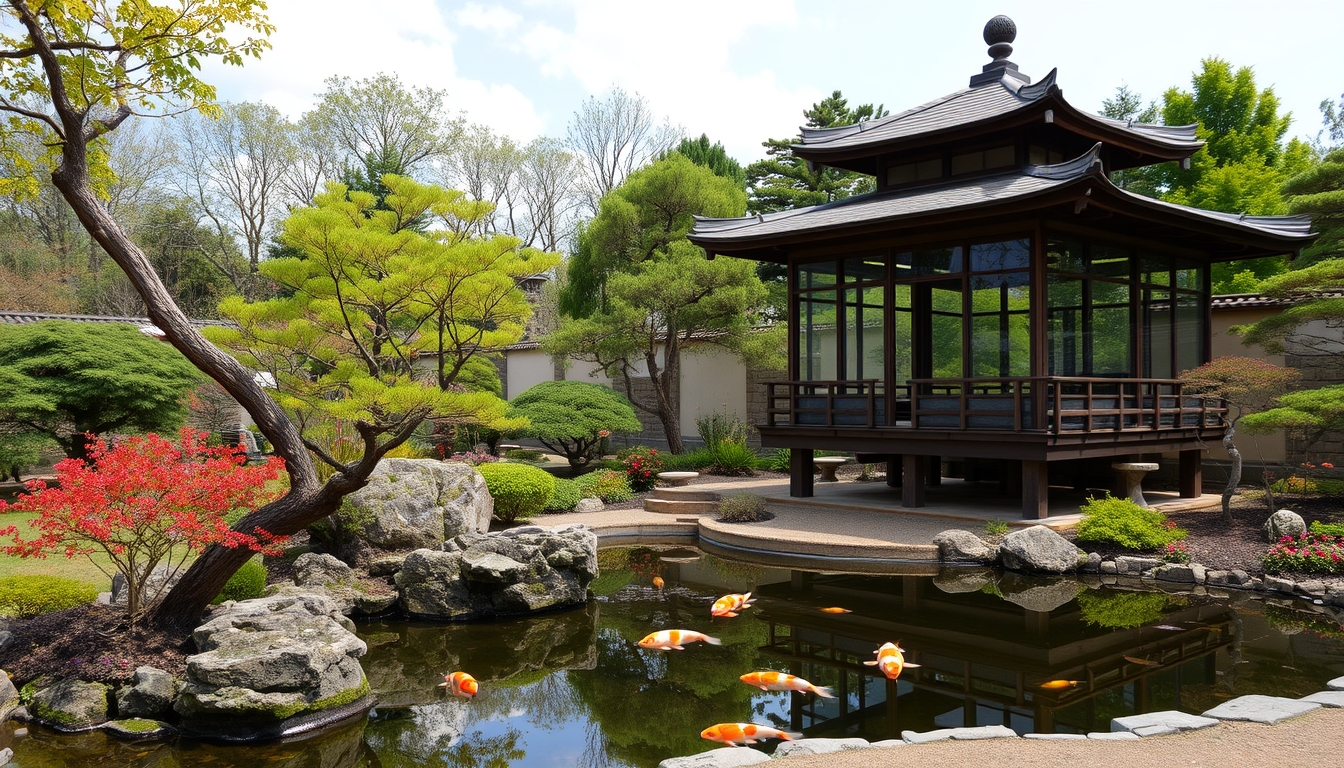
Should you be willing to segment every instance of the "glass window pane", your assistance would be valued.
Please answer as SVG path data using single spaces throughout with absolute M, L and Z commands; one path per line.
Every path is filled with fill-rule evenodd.
M 951 170 L 954 175 L 984 170 L 984 156 L 983 152 L 974 152 L 972 153 L 962 154 L 953 156 L 951 163 Z
M 882 301 L 883 288 L 871 288 L 864 291 L 845 291 L 846 341 L 845 362 L 847 379 L 882 379 L 884 375 L 884 350 L 883 335 L 884 331 Z
M 960 247 L 948 247 L 897 254 L 895 258 L 897 269 L 896 278 L 958 273 L 962 270 L 962 256 Z
M 915 164 L 915 172 L 916 180 L 921 181 L 940 178 L 943 174 L 943 162 L 941 158 L 930 159 Z
M 1203 364 L 1204 334 L 1204 313 L 1201 308 L 1200 295 L 1191 293 L 1179 293 L 1176 297 L 1176 323 L 1175 334 L 1177 346 L 1177 369 L 1180 373 Z
M 1052 308 L 1048 314 L 1049 374 L 1059 376 L 1072 376 L 1081 375 L 1085 370 L 1083 347 L 1084 328 L 1081 308 Z
M 1081 242 L 1053 238 L 1047 241 L 1046 249 L 1047 269 L 1064 272 L 1081 273 L 1086 272 L 1086 265 L 1084 257 L 1085 250 Z
M 1197 264 L 1184 260 L 1177 260 L 1177 269 L 1175 275 L 1176 287 L 1194 291 L 1202 291 L 1201 268 Z
M 804 380 L 836 380 L 837 337 L 836 332 L 836 316 L 833 292 L 826 291 L 801 297 L 799 303 L 798 341 L 799 345 L 799 379 Z
M 916 164 L 910 163 L 888 168 L 887 173 L 887 185 L 898 185 L 912 182 L 916 180 Z
M 1105 281 L 1096 280 L 1091 281 L 1092 301 L 1093 306 L 1102 305 L 1123 305 L 1127 307 L 1130 295 L 1130 287 L 1126 284 L 1111 283 Z
M 885 258 L 878 256 L 865 258 L 849 259 L 844 260 L 844 278 L 846 282 L 860 282 L 885 281 L 886 274 Z
M 1142 260 L 1142 276 L 1143 282 L 1155 285 L 1164 286 L 1170 286 L 1170 258 L 1162 256 L 1145 255 Z
M 1168 379 L 1173 377 L 1172 362 L 1172 317 L 1170 293 L 1164 290 L 1145 290 L 1144 313 L 1145 361 L 1145 377 Z
M 1008 270 L 1013 269 L 1027 269 L 1030 261 L 1030 242 L 1027 238 L 1002 242 L 979 244 L 970 246 L 970 264 L 972 272 Z
M 1052 275 L 1047 278 L 1048 289 L 1047 300 L 1049 308 L 1068 308 L 1081 307 L 1083 303 L 1083 283 L 1081 279 L 1063 277 Z
M 1121 307 L 1093 309 L 1091 315 L 1090 352 L 1091 364 L 1086 370 L 1090 375 L 1107 376 L 1130 375 L 1131 361 L 1130 348 L 1131 344 L 1129 307 Z
M 1119 278 L 1128 280 L 1130 276 L 1130 254 L 1127 249 L 1098 245 L 1092 245 L 1089 273 L 1097 276 Z
M 963 347 L 963 337 L 962 294 L 959 286 L 941 283 L 931 289 L 931 302 L 932 306 L 931 327 L 932 335 L 931 344 L 932 376 L 936 378 L 960 378 L 964 376 L 962 355 Z
M 796 281 L 798 290 L 806 290 L 835 285 L 836 280 L 837 264 L 833 261 L 798 265 Z
M 984 154 L 984 168 L 991 169 L 1015 166 L 1015 148 L 1012 146 L 1005 146 L 986 150 Z

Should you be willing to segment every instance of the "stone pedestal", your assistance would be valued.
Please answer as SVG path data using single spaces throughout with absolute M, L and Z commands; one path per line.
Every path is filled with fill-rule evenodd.
M 812 460 L 814 464 L 821 472 L 820 482 L 837 482 L 836 470 L 841 466 L 848 463 L 848 459 L 843 457 L 819 457 Z
M 1112 463 L 1112 469 L 1118 473 L 1123 481 L 1126 496 L 1141 507 L 1149 507 L 1142 492 L 1142 481 L 1146 473 L 1159 470 L 1159 465 L 1155 463 L 1129 462 Z

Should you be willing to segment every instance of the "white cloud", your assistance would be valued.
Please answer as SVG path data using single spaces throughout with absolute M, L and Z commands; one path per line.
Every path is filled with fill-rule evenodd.
M 476 3 L 470 3 L 455 14 L 455 19 L 459 25 L 501 34 L 513 31 L 522 23 L 523 19 L 519 14 L 498 5 L 486 7 Z

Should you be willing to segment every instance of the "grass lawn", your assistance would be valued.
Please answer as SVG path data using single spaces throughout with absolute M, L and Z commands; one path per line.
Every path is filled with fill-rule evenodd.
M 0 578 L 22 574 L 36 574 L 56 576 L 73 579 L 94 585 L 103 591 L 110 590 L 110 578 L 99 569 L 99 564 L 110 573 L 115 573 L 108 555 L 98 552 L 88 556 L 78 555 L 68 559 L 63 553 L 50 554 L 45 558 L 22 558 L 0 553 Z M 26 537 L 33 532 L 29 522 L 37 514 L 15 513 L 0 514 L 0 527 L 16 524 Z M 10 543 L 6 540 L 0 543 Z

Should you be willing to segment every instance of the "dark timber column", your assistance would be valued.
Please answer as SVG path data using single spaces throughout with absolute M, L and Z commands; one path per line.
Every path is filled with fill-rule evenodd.
M 902 506 L 909 508 L 918 508 L 924 506 L 926 469 L 928 460 L 926 456 L 906 455 L 902 457 L 903 470 L 902 501 Z
M 900 455 L 889 455 L 887 463 L 886 479 L 888 487 L 902 487 L 903 461 L 903 457 Z
M 1197 498 L 1202 495 L 1202 449 L 1180 451 L 1179 457 L 1180 493 L 1181 498 Z
M 942 459 L 938 456 L 928 457 L 926 484 L 931 487 L 940 486 L 942 477 Z
M 1043 461 L 1022 460 L 1022 489 L 1023 519 L 1043 519 L 1048 517 L 1048 478 L 1047 463 Z
M 805 498 L 813 496 L 814 472 L 813 451 L 809 449 L 801 449 L 795 448 L 790 450 L 790 497 Z

